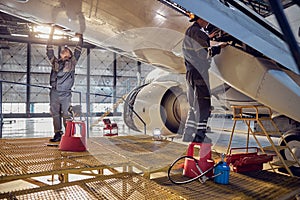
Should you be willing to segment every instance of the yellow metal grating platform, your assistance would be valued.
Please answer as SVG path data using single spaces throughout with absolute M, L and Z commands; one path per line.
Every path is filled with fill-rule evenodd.
M 112 152 L 107 155 L 107 151 L 100 147 L 93 149 L 99 153 L 95 156 L 90 154 L 90 152 L 67 152 L 61 151 L 56 147 L 50 147 L 46 145 L 48 138 L 43 138 L 41 139 L 4 139 L 0 140 L 0 182 L 23 178 L 69 172 L 79 172 L 82 170 L 109 168 L 108 165 L 115 166 L 122 166 L 128 163 L 128 160 L 121 156 Z M 101 156 L 101 160 L 95 158 Z M 116 159 L 111 159 L 112 156 Z
M 230 177 L 228 185 L 217 184 L 212 181 L 208 181 L 203 184 L 197 181 L 183 185 L 175 185 L 171 183 L 166 177 L 154 179 L 154 181 L 163 186 L 165 186 L 172 191 L 176 191 L 177 195 L 187 199 L 229 199 L 250 200 L 265 199 L 263 200 L 286 199 L 296 199 L 295 196 L 300 194 L 300 178 L 286 176 L 272 172 L 264 171 L 258 171 L 256 172 L 249 172 L 245 174 L 241 174 L 233 172 L 230 173 Z
M 208 180 L 204 185 L 197 181 L 183 185 L 173 185 L 166 177 L 153 179 L 145 179 L 145 177 L 150 177 L 150 173 L 157 172 L 166 172 L 171 163 L 177 158 L 185 153 L 187 146 L 169 141 L 154 141 L 148 136 L 143 135 L 139 136 L 128 136 L 89 138 L 87 146 L 88 151 L 82 152 L 76 152 L 60 151 L 58 147 L 50 147 L 46 145 L 49 138 L 23 139 L 0 139 L 0 184 L 4 184 L 13 180 L 23 179 L 27 181 L 31 178 L 46 175 L 52 175 L 57 174 L 62 176 L 61 182 L 55 185 L 39 184 L 37 188 L 17 191 L 7 190 L 11 193 L 1 193 L 0 197 L 11 199 L 183 199 L 288 199 L 294 199 L 296 194 L 300 194 L 300 179 L 296 177 L 291 177 L 265 171 L 244 174 L 230 173 L 229 185 L 220 185 Z M 68 175 L 72 173 L 86 175 L 95 177 L 78 181 L 69 182 Z M 136 170 L 141 171 L 139 175 L 125 172 L 132 172 Z M 105 168 L 111 175 L 106 175 L 102 172 Z M 216 157 L 216 153 L 212 156 Z M 144 177 L 140 176 L 142 173 Z
M 105 175 L 95 178 L 72 182 L 49 186 L 13 192 L 8 193 L 0 194 L 1 199 L 5 198 L 10 199 L 33 199 L 31 200 L 40 199 L 54 199 L 58 200 L 62 199 L 75 200 L 96 200 L 101 199 L 114 200 L 125 200 L 130 199 L 134 200 L 147 199 L 151 200 L 164 199 L 168 199 L 172 200 L 179 199 L 183 199 L 183 198 L 173 193 L 166 188 L 159 185 L 154 182 L 144 178 L 139 175 L 126 173 L 120 173 L 122 174 L 109 175 Z
M 152 140 L 152 137 L 142 135 L 142 136 L 101 137 L 97 138 L 89 138 L 87 142 L 87 151 L 83 152 L 60 151 L 58 147 L 47 146 L 48 138 L 12 139 L 0 139 L 0 182 L 46 175 L 58 174 L 79 173 L 83 171 L 92 170 L 112 169 L 119 167 L 123 168 L 123 171 L 132 171 L 133 166 L 148 176 L 150 172 L 158 170 L 164 170 L 176 158 L 185 152 L 186 146 L 168 141 L 163 141 L 157 142 Z

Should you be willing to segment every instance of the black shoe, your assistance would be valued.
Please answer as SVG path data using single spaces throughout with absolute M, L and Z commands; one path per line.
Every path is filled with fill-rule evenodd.
M 195 136 L 193 140 L 191 141 L 197 143 L 202 143 L 204 139 L 202 136 L 196 135 Z
M 211 144 L 212 142 L 212 141 L 209 137 L 205 136 L 204 139 L 202 136 L 196 135 L 193 141 L 193 142 L 198 143 L 206 143 Z
M 61 138 L 63 134 L 62 132 L 56 132 L 54 136 L 54 137 L 49 140 L 51 142 L 60 142 Z

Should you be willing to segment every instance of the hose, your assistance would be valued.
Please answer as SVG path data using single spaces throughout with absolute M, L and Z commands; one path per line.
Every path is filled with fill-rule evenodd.
M 168 179 L 173 183 L 178 185 L 181 184 L 186 184 L 194 181 L 198 179 L 201 183 L 204 183 L 209 178 L 205 176 L 205 175 L 219 165 L 222 161 L 219 162 L 204 172 L 202 172 L 198 163 L 198 160 L 191 156 L 182 156 L 178 158 L 170 165 L 170 166 L 168 170 Z M 188 180 L 182 181 L 175 181 L 171 178 L 170 173 L 174 165 L 179 161 L 179 160 L 187 158 L 194 160 L 196 167 L 201 173 L 201 174 L 195 177 Z M 203 180 L 201 179 L 205 177 L 205 179 Z

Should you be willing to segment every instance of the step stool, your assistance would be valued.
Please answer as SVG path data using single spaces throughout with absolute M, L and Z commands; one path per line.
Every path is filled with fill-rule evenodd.
M 67 121 L 67 125 L 65 133 L 62 137 L 60 142 L 59 149 L 65 151 L 72 151 L 77 152 L 86 151 L 86 126 L 84 121 Z M 76 134 L 76 124 L 78 128 L 79 126 L 79 134 Z

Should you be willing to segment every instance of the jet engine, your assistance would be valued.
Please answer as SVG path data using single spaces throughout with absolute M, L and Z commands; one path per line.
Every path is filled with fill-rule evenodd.
M 161 70 L 154 70 L 148 77 L 147 83 L 133 90 L 127 95 L 124 107 L 124 121 L 128 127 L 136 131 L 143 131 L 152 134 L 153 129 L 160 129 L 162 134 L 168 134 L 181 133 L 185 123 L 189 106 L 187 100 L 186 93 L 185 78 L 183 74 L 174 74 L 166 72 L 162 72 Z

